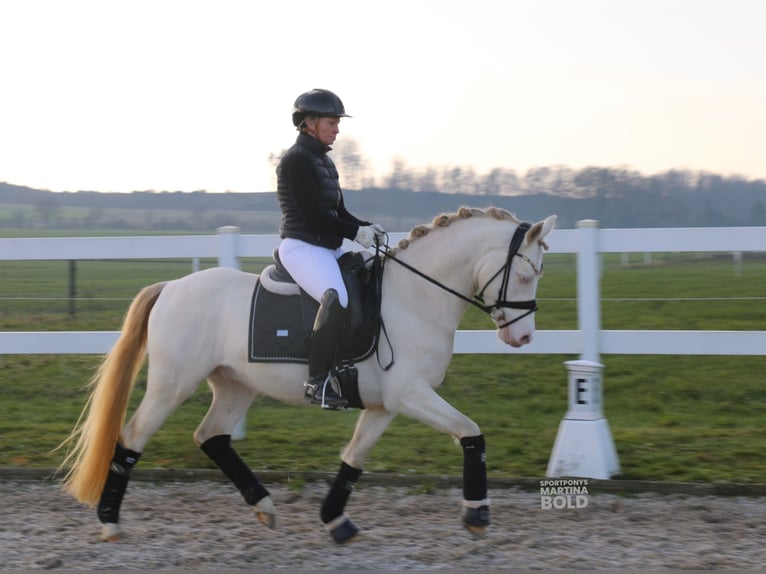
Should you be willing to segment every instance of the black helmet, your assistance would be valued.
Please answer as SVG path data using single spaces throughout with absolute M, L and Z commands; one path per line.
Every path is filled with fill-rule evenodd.
M 292 119 L 293 123 L 296 127 L 300 127 L 302 123 L 307 116 L 331 117 L 351 117 L 346 114 L 344 106 L 339 97 L 331 91 L 322 89 L 314 89 L 300 95 L 295 101 L 293 106 Z

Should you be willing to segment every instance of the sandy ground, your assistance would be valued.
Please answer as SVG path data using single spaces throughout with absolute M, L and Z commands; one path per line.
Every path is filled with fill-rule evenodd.
M 79 505 L 50 482 L 0 481 L 1 516 L 0 533 L 0 569 L 145 569 L 206 570 L 251 569 L 375 570 L 436 569 L 487 570 L 519 568 L 536 569 L 697 569 L 766 568 L 766 498 L 643 494 L 633 495 L 589 494 L 585 508 L 542 509 L 540 493 L 511 488 L 490 490 L 493 523 L 484 539 L 473 539 L 459 522 L 461 490 L 448 488 L 423 495 L 405 487 L 363 486 L 363 479 L 345 510 L 362 531 L 352 544 L 334 545 L 317 516 L 327 486 L 323 483 L 310 483 L 296 489 L 283 485 L 268 485 L 279 514 L 277 528 L 271 531 L 261 525 L 231 485 L 221 482 L 131 483 L 125 499 L 121 520 L 127 534 L 120 543 L 99 542 L 100 526 L 93 510 Z

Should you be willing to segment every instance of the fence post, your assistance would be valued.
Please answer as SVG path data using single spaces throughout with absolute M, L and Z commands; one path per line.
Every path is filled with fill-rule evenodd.
M 546 473 L 549 477 L 571 476 L 602 479 L 607 479 L 620 472 L 619 462 L 608 424 L 603 412 L 603 390 L 601 376 L 603 365 L 599 363 L 601 328 L 600 297 L 601 259 L 598 243 L 598 220 L 582 220 L 577 223 L 579 243 L 577 255 L 577 278 L 578 320 L 582 343 L 582 353 L 579 361 L 569 361 L 565 363 L 568 370 L 568 410 L 559 427 Z
M 576 257 L 578 310 L 578 321 L 582 339 L 582 354 L 581 359 L 599 363 L 601 321 L 600 298 L 601 261 L 598 243 L 598 230 L 599 222 L 595 220 L 582 220 L 577 222 L 578 232 L 578 249 Z
M 218 265 L 221 267 L 227 267 L 240 269 L 239 256 L 239 248 L 240 228 L 235 226 L 224 226 L 217 229 L 219 240 L 219 248 Z M 246 416 L 243 416 L 236 425 L 232 433 L 232 439 L 239 440 L 243 439 L 246 435 Z
M 220 250 L 218 260 L 218 265 L 222 267 L 240 268 L 239 261 L 239 244 L 240 228 L 235 226 L 224 226 L 217 229 Z

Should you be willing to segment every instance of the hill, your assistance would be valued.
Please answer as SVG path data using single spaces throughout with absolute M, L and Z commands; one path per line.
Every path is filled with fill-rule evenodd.
M 603 227 L 766 226 L 766 181 L 686 172 L 669 172 L 655 177 L 606 168 L 587 168 L 578 172 L 562 169 L 545 171 L 545 178 L 537 171 L 514 181 L 513 187 L 499 188 L 488 180 L 475 180 L 474 193 L 433 191 L 416 179 L 408 179 L 409 189 L 395 186 L 344 191 L 347 207 L 360 217 L 378 222 L 391 231 L 403 231 L 430 220 L 439 213 L 453 211 L 463 205 L 478 207 L 496 206 L 506 208 L 526 220 L 535 221 L 553 213 L 558 214 L 561 228 L 572 228 L 580 219 L 598 219 Z M 237 225 L 246 233 L 275 233 L 279 226 L 279 208 L 275 193 L 229 193 L 136 191 L 131 193 L 108 193 L 89 191 L 55 192 L 0 182 L 0 229 L 94 229 L 208 232 L 222 225 Z M 464 184 L 450 189 L 467 189 Z

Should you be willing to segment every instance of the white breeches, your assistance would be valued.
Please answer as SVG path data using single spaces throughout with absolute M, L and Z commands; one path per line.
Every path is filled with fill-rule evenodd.
M 327 289 L 335 289 L 338 294 L 340 303 L 343 308 L 348 308 L 348 294 L 340 270 L 337 259 L 348 250 L 341 247 L 337 249 L 331 249 L 311 244 L 292 238 L 284 238 L 279 245 L 279 255 L 283 265 L 302 289 L 318 302 Z

